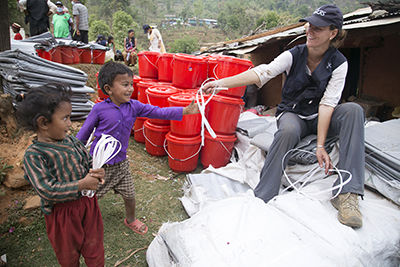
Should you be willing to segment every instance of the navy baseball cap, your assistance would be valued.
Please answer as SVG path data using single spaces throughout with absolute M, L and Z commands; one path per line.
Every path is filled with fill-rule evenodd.
M 317 27 L 323 27 L 332 25 L 338 29 L 342 29 L 343 21 L 343 15 L 341 11 L 336 5 L 332 4 L 328 4 L 320 7 L 315 10 L 313 14 L 309 17 L 304 18 L 299 20 L 301 22 L 308 22 L 313 25 Z
M 146 24 L 144 25 L 143 26 L 144 34 L 146 34 L 148 30 L 149 28 L 150 30 L 150 26 Z

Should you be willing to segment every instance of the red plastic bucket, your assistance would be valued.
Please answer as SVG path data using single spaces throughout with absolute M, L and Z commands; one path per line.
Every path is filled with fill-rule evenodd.
M 98 97 L 95 101 L 95 104 L 99 103 L 104 101 L 104 99 L 103 99 L 99 97 L 99 99 Z
M 206 130 L 205 133 L 204 145 L 201 150 L 200 155 L 201 163 L 205 169 L 211 164 L 214 168 L 219 168 L 224 166 L 228 164 L 230 159 L 234 144 L 237 138 L 234 134 L 228 135 L 217 134 L 216 139 L 212 138 L 210 134 Z
M 147 81 L 143 79 L 141 81 L 137 83 L 138 90 L 137 91 L 137 100 L 142 103 L 145 104 L 149 103 L 148 102 L 148 99 L 146 93 L 145 93 L 147 89 L 148 88 L 152 86 L 156 86 L 158 82 L 154 81 Z
M 96 64 L 103 65 L 105 60 L 105 55 L 106 51 L 104 50 L 94 49 L 93 51 L 92 49 L 93 57 L 93 64 Z
M 206 107 L 205 114 L 208 121 L 213 130 L 217 133 L 224 134 L 231 134 L 235 133 L 237 124 L 244 105 L 244 101 L 240 98 L 236 98 L 220 95 L 214 95 Z
M 51 61 L 59 63 L 62 63 L 62 60 L 60 47 L 57 46 L 53 48 L 49 51 L 51 57 Z
M 187 136 L 195 136 L 201 133 L 201 114 L 199 113 L 197 114 L 184 115 L 182 121 L 178 121 L 172 120 L 170 122 L 171 127 L 171 131 L 174 135 Z M 195 98 L 195 93 L 185 92 L 180 92 L 180 93 L 172 95 L 168 98 L 168 103 L 169 101 L 171 107 L 185 107 L 189 105 Z
M 78 49 L 77 47 L 71 47 L 72 49 L 73 60 L 73 64 L 79 64 L 80 62 L 79 54 Z
M 159 54 L 158 65 L 158 78 L 160 81 L 167 82 L 171 82 L 172 84 L 173 70 L 173 66 L 172 68 L 174 54 L 170 53 L 161 53 Z
M 141 77 L 134 75 L 133 78 L 133 88 L 134 90 L 130 98 L 133 99 L 137 99 L 138 97 L 138 88 L 137 84 L 142 80 Z
M 193 171 L 197 167 L 200 149 L 201 143 L 201 136 L 199 135 L 192 137 L 183 137 L 177 136 L 170 132 L 165 137 L 167 141 L 168 160 L 169 166 L 173 171 L 178 172 L 185 172 L 187 173 Z
M 105 99 L 109 97 L 109 95 L 104 94 L 101 89 L 98 89 L 98 97 L 102 99 Z
M 68 46 L 60 46 L 61 59 L 63 64 L 65 64 L 69 65 L 74 63 L 74 58 L 72 50 L 72 48 Z
M 150 155 L 157 156 L 162 156 L 166 155 L 166 152 L 164 148 L 165 135 L 170 131 L 170 126 L 168 125 L 159 125 L 151 123 L 149 120 L 146 120 L 143 125 L 144 125 L 144 129 L 145 145 L 146 150 Z
M 80 63 L 84 63 L 91 64 L 92 60 L 92 57 L 91 52 L 92 52 L 90 48 L 78 48 L 79 57 L 80 61 Z
M 147 118 L 143 117 L 137 117 L 135 121 L 133 129 L 134 131 L 134 137 L 135 141 L 141 143 L 145 143 L 145 139 L 143 133 L 143 125 Z
M 206 59 L 203 57 L 189 55 L 183 54 L 175 54 L 174 56 L 173 69 L 174 67 L 173 73 L 173 77 L 172 82 L 174 86 L 181 88 L 187 88 L 191 89 L 200 86 L 203 81 L 207 78 L 207 68 Z
M 242 59 L 230 56 L 218 55 L 211 55 L 208 59 L 208 73 L 209 77 L 214 77 L 212 78 L 220 79 L 236 75 L 243 72 L 248 70 L 254 66 L 250 60 Z M 225 95 L 235 97 L 242 97 L 245 92 L 246 86 L 239 87 L 231 88 L 228 90 L 223 90 L 218 94 Z
M 157 79 L 158 77 L 158 72 L 157 63 L 160 52 L 148 51 L 142 51 L 138 53 L 139 72 L 139 76 L 143 78 L 152 78 Z
M 146 94 L 148 99 L 148 103 L 151 105 L 161 107 L 159 108 L 169 107 L 168 97 L 179 92 L 175 87 L 169 86 L 155 85 L 157 86 L 152 86 L 147 89 L 146 90 Z M 168 125 L 170 124 L 170 120 L 157 119 L 150 119 L 150 122 L 155 124 L 164 125 Z
M 96 88 L 99 89 L 100 89 L 100 87 L 98 81 L 98 76 L 99 72 L 98 72 L 95 74 L 96 78 Z

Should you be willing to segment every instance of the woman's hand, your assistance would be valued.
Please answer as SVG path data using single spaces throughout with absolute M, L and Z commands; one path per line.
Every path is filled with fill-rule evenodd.
M 331 172 L 329 172 L 329 169 L 333 166 L 331 162 L 330 158 L 324 147 L 317 147 L 316 154 L 316 156 L 318 160 L 319 165 L 322 169 L 323 168 L 325 164 L 325 174 L 331 174 Z
M 217 93 L 221 90 L 216 90 L 217 86 L 217 81 L 211 81 L 209 82 L 208 82 L 201 87 L 202 92 L 207 94 L 211 94 L 215 89 L 215 93 Z
M 78 191 L 80 191 L 84 189 L 93 190 L 97 190 L 99 183 L 104 184 L 105 180 L 104 179 L 105 174 L 105 170 L 101 168 L 94 170 L 89 170 L 89 172 L 83 179 L 78 181 Z

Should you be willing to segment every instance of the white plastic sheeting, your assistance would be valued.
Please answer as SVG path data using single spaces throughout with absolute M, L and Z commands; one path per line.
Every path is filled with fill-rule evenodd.
M 325 200 L 313 200 L 292 192 L 277 197 L 267 204 L 255 197 L 228 197 L 222 200 L 210 202 L 189 219 L 182 222 L 165 223 L 149 247 L 146 256 L 149 267 L 184 266 L 219 266 L 252 266 L 350 266 L 399 266 L 400 262 L 400 211 L 397 206 L 367 190 L 365 200 L 360 202 L 360 209 L 363 214 L 363 228 L 353 229 L 341 224 L 337 219 L 337 212 L 328 200 L 330 193 L 325 194 Z M 314 192 L 332 186 L 334 179 L 330 178 L 313 182 L 304 188 L 305 192 Z
M 69 66 L 46 60 L 18 49 L 13 51 L 9 50 L 0 53 L 0 73 L 3 79 L 3 86 L 4 92 L 10 94 L 13 98 L 18 94 L 25 93 L 31 89 L 51 82 L 62 82 L 70 85 L 73 93 L 72 102 L 72 110 L 71 119 L 83 119 L 87 116 L 94 104 L 90 100 L 88 93 L 95 93 L 94 89 L 86 86 L 87 74 L 80 70 Z

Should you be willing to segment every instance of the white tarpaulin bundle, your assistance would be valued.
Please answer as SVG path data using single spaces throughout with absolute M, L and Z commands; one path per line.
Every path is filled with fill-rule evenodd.
M 400 119 L 393 119 L 380 123 L 373 123 L 372 125 L 365 128 L 366 163 L 366 184 L 371 186 L 376 189 L 381 193 L 395 202 L 400 205 Z
M 88 93 L 95 93 L 94 89 L 86 86 L 87 74 L 80 70 L 69 66 L 46 60 L 37 56 L 27 53 L 18 49 L 13 51 L 9 50 L 0 53 L 0 73 L 3 79 L 3 88 L 5 93 L 10 94 L 13 98 L 18 94 L 25 93 L 31 89 L 51 82 L 62 82 L 70 85 L 73 93 L 72 102 L 72 119 L 81 119 L 87 116 L 94 104 L 90 100 Z
M 150 245 L 147 252 L 147 261 L 150 267 L 179 266 L 185 267 L 224 266 L 230 267 L 281 266 L 338 266 L 343 267 L 366 266 L 400 266 L 400 211 L 397 206 L 367 190 L 365 200 L 360 202 L 360 209 L 363 214 L 363 228 L 353 229 L 341 224 L 337 219 L 337 212 L 328 200 L 329 192 L 325 195 L 323 200 L 313 200 L 293 192 L 281 195 L 267 204 L 255 197 L 230 197 L 209 203 L 189 219 L 182 222 L 166 223 L 160 228 L 159 233 Z M 332 178 L 316 181 L 305 187 L 304 191 L 309 193 L 322 190 L 333 185 L 334 179 Z M 212 193 L 204 189 L 206 195 Z

